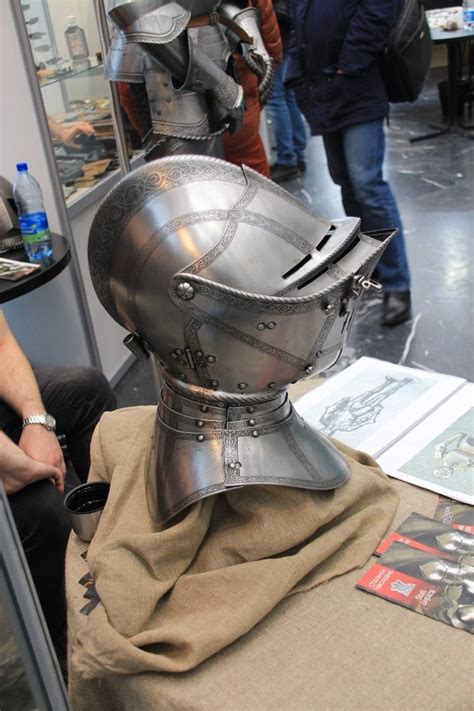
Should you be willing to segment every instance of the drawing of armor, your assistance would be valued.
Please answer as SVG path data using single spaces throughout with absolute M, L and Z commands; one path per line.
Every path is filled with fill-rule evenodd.
M 274 73 L 272 60 L 265 49 L 259 30 L 259 12 L 242 0 L 223 2 L 216 0 L 181 0 L 177 2 L 162 0 L 132 0 L 128 2 L 112 0 L 108 15 L 114 25 L 111 47 L 107 60 L 105 76 L 112 81 L 129 83 L 141 127 L 142 141 L 147 161 L 166 155 L 186 153 L 220 155 L 222 133 L 227 130 L 237 131 L 243 119 L 244 105 L 242 88 L 232 73 L 232 52 L 241 51 L 246 62 L 259 78 L 259 89 L 262 102 L 267 99 L 271 91 Z
M 433 471 L 433 475 L 438 478 L 449 478 L 457 471 L 467 471 L 474 467 L 474 437 L 465 433 L 456 433 L 436 445 L 435 450 L 435 459 L 437 464 Z
M 376 421 L 383 410 L 383 403 L 387 398 L 412 381 L 412 378 L 397 379 L 390 376 L 385 376 L 384 382 L 370 390 L 355 396 L 343 397 L 336 402 L 328 406 L 320 418 L 324 433 L 328 436 L 332 436 L 337 432 L 350 432 L 361 428 Z

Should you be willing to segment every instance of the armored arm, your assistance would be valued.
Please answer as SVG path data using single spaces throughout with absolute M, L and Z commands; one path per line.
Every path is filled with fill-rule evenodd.
M 252 44 L 243 43 L 239 37 L 231 29 L 227 29 L 227 35 L 234 50 L 240 49 L 246 63 L 259 79 L 259 90 L 260 100 L 262 104 L 266 103 L 272 91 L 274 76 L 274 63 L 264 44 L 260 30 L 260 14 L 257 8 L 250 6 L 243 0 L 237 0 L 233 2 L 224 2 L 220 8 L 221 15 L 232 22 L 247 33 L 252 40 Z
M 127 44 L 135 43 L 148 55 L 170 71 L 177 89 L 186 89 L 202 93 L 208 92 L 212 98 L 211 107 L 214 119 L 228 123 L 231 130 L 237 130 L 240 126 L 243 116 L 243 89 L 221 67 L 200 48 L 187 31 L 191 13 L 173 1 L 151 9 L 148 0 L 134 0 L 116 7 L 109 13 L 112 20 L 122 34 Z
M 184 33 L 168 44 L 159 44 L 141 43 L 142 48 L 171 71 L 176 83 L 176 88 L 193 90 L 201 93 L 209 92 L 213 98 L 214 119 L 228 122 L 231 131 L 238 130 L 242 122 L 244 107 L 242 87 L 238 84 L 198 47 L 187 34 Z

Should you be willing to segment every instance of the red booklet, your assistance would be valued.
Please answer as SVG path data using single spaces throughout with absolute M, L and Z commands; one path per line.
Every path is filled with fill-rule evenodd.
M 380 543 L 375 552 L 376 555 L 382 555 L 395 542 L 403 543 L 419 550 L 437 553 L 442 556 L 454 560 L 464 558 L 464 562 L 474 566 L 474 535 L 467 530 L 455 529 L 439 520 L 429 518 L 413 512 L 400 526 L 397 530 L 391 533 Z M 465 557 L 471 558 L 468 562 Z
M 456 501 L 440 496 L 437 507 L 434 514 L 434 518 L 451 527 L 474 534 L 474 506 Z
M 358 588 L 450 625 L 474 633 L 474 568 L 447 558 L 440 551 L 430 552 L 395 541 L 375 565 L 370 568 L 360 579 L 357 584 Z

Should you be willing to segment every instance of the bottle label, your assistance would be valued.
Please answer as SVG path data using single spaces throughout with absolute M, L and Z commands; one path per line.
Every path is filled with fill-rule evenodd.
M 37 212 L 35 213 L 31 213 L 19 215 L 19 222 L 22 235 L 25 243 L 32 244 L 44 241 L 50 239 L 50 232 L 48 224 L 47 216 L 45 212 Z
M 85 54 L 82 39 L 79 33 L 75 31 L 74 35 L 72 32 L 69 38 L 69 42 L 71 51 L 73 57 L 81 57 Z
M 465 8 L 463 12 L 464 18 L 464 24 L 474 25 L 474 8 L 470 9 L 471 8 Z

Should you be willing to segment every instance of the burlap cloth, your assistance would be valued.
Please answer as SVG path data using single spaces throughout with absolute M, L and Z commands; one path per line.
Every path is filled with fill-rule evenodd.
M 79 555 L 88 547 L 72 535 L 67 559 L 70 652 L 70 694 L 75 711 L 137 709 L 362 709 L 383 703 L 381 696 L 352 704 L 364 668 L 363 689 L 367 688 L 367 673 L 373 682 L 377 663 L 384 657 L 384 674 L 405 673 L 419 682 L 420 663 L 407 671 L 402 657 L 390 655 L 392 636 L 398 653 L 406 653 L 414 635 L 403 638 L 408 629 L 417 629 L 425 619 L 389 604 L 352 588 L 360 572 L 343 575 L 365 563 L 392 520 L 398 497 L 382 473 L 368 456 L 343 448 L 352 466 L 352 477 L 346 485 L 334 492 L 316 493 L 277 487 L 247 487 L 198 502 L 170 529 L 157 528 L 152 522 L 146 507 L 143 472 L 152 429 L 155 408 L 139 407 L 104 415 L 93 439 L 91 478 L 112 480 L 111 493 L 97 533 L 89 549 L 86 564 Z M 101 602 L 87 618 L 77 611 L 85 605 L 78 579 L 89 568 L 94 575 Z M 433 647 L 431 635 L 426 634 L 426 647 L 421 655 L 424 672 L 431 669 L 430 657 L 447 659 L 448 649 Z M 461 645 L 469 635 L 428 620 L 441 640 L 449 631 Z M 390 692 L 388 709 L 411 709 L 403 682 L 400 706 Z M 462 709 L 457 691 L 457 705 L 437 703 L 436 708 Z M 456 678 L 461 674 L 462 664 L 456 666 Z

